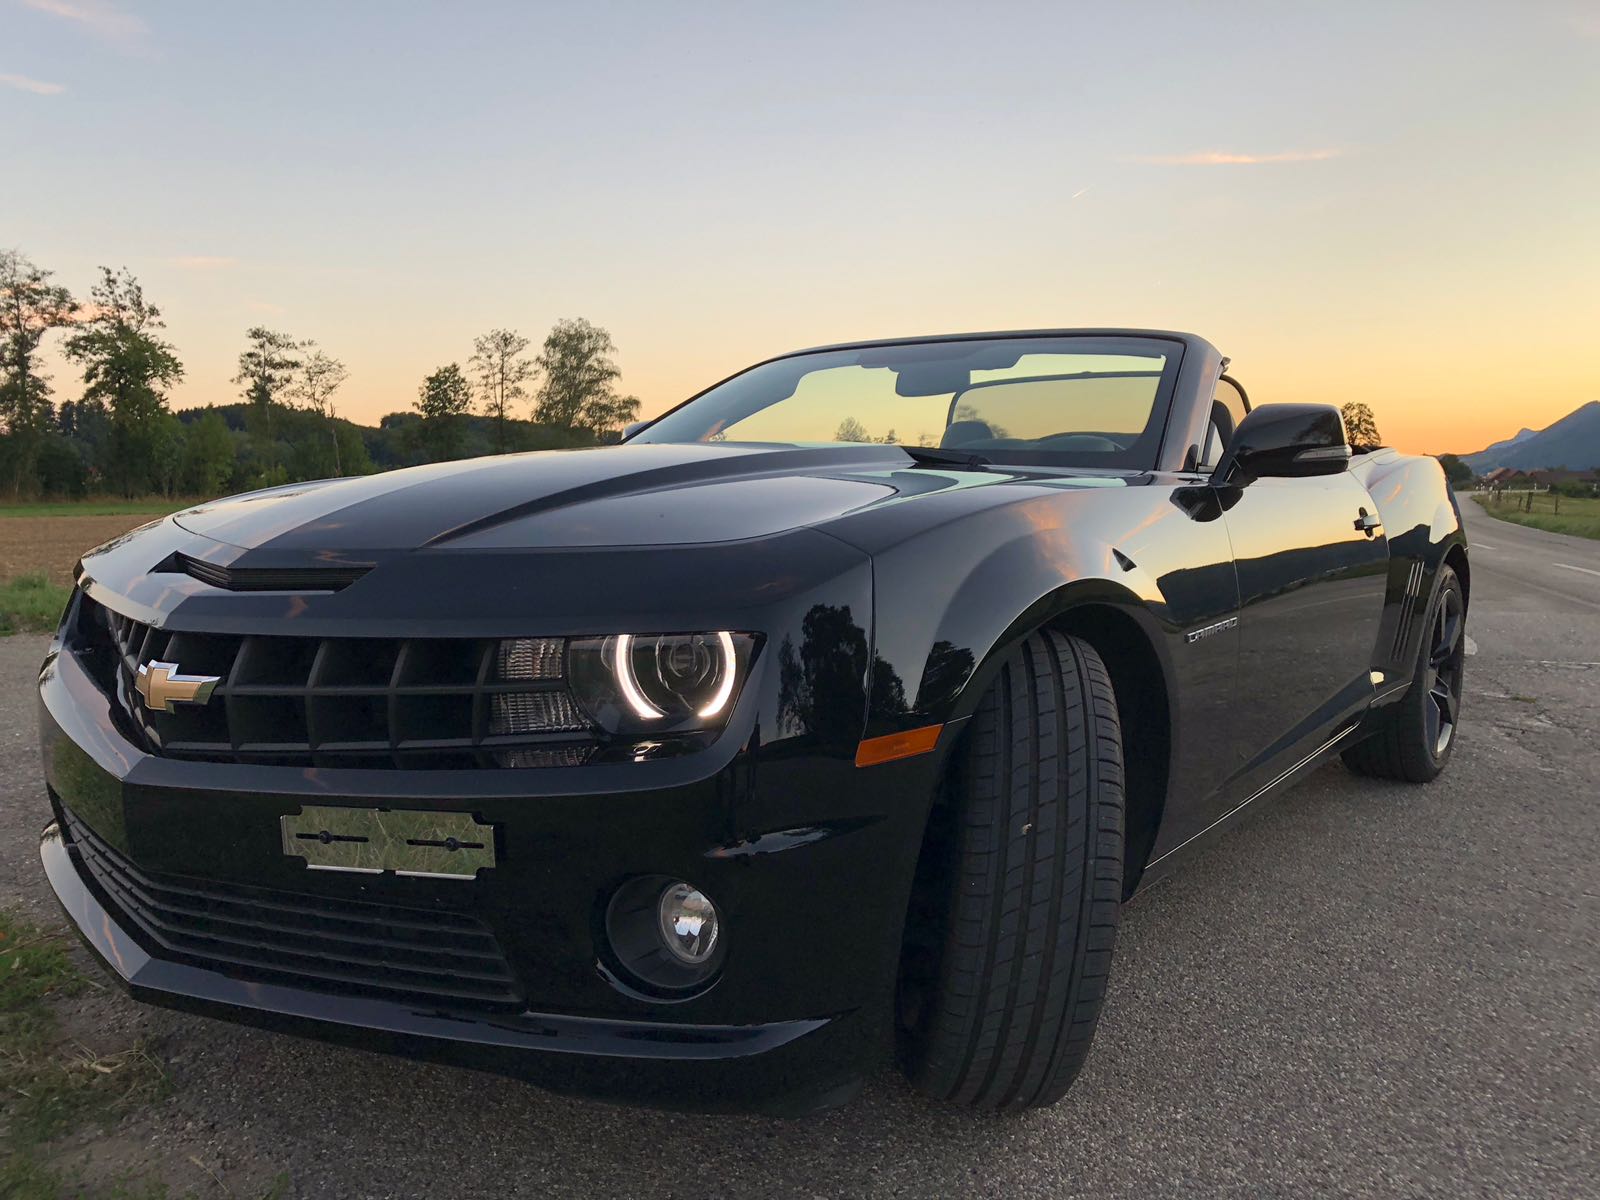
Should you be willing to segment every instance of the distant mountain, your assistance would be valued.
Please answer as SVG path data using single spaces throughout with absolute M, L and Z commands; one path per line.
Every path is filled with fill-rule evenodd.
M 1527 470 L 1562 467 L 1579 471 L 1600 468 L 1600 401 L 1591 401 L 1540 431 L 1521 430 L 1515 437 L 1494 444 L 1478 452 L 1459 457 L 1479 475 L 1499 467 Z

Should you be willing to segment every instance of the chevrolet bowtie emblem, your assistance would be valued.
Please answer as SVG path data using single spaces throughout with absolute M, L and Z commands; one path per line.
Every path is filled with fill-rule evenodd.
M 220 676 L 188 675 L 180 674 L 178 664 L 158 661 L 139 665 L 135 688 L 149 709 L 171 713 L 176 711 L 174 705 L 178 703 L 205 704 L 220 681 Z

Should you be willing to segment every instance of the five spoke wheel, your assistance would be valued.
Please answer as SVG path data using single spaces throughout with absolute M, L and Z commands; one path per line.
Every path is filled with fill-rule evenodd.
M 1425 709 L 1426 735 L 1435 755 L 1442 755 L 1453 737 L 1460 705 L 1465 647 L 1463 602 L 1460 591 L 1452 588 L 1444 591 L 1432 622 L 1425 679 L 1428 701 Z

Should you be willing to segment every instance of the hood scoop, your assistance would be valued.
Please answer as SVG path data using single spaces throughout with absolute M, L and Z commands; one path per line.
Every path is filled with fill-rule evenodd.
M 314 592 L 336 592 L 358 581 L 371 569 L 371 565 L 351 565 L 332 567 L 238 567 L 221 565 L 177 551 L 157 567 L 157 571 L 183 573 L 212 586 L 235 592 L 274 591 Z

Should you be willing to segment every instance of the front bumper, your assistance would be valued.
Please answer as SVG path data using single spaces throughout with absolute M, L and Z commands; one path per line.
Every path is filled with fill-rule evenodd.
M 657 762 L 511 771 L 363 771 L 184 762 L 148 755 L 118 733 L 108 698 L 69 653 L 57 653 L 41 674 L 41 730 L 55 822 L 45 831 L 40 852 L 53 888 L 88 945 L 136 999 L 330 1041 L 514 1075 L 553 1089 L 665 1107 L 793 1113 L 844 1099 L 887 1057 L 900 933 L 937 755 L 864 770 L 815 746 L 763 757 L 752 730 L 729 729 L 738 747 Z M 469 916 L 492 931 L 517 982 L 520 1003 L 491 1012 L 442 1000 L 407 1000 L 282 978 L 163 945 L 98 881 L 65 829 L 70 814 L 132 864 L 163 879 L 207 880 L 352 903 L 379 903 Z M 278 818 L 312 804 L 470 812 L 500 830 L 501 862 L 476 880 L 313 872 L 281 851 Z M 601 913 L 618 883 L 638 873 L 686 877 L 715 898 L 724 915 L 728 954 L 714 985 L 691 998 L 667 1002 L 635 991 L 607 967 Z
M 56 821 L 42 835 L 40 852 L 44 869 L 67 915 L 105 968 L 140 1001 L 311 1038 L 520 1077 L 549 1088 L 610 1099 L 672 1107 L 766 1111 L 781 1114 L 805 1111 L 848 1099 L 860 1085 L 859 1063 L 851 1065 L 852 1019 L 827 1018 L 738 1026 L 615 1020 L 526 1012 L 489 1017 L 356 996 L 329 996 L 305 989 L 231 977 L 219 971 L 154 956 L 120 921 L 90 882 Z

